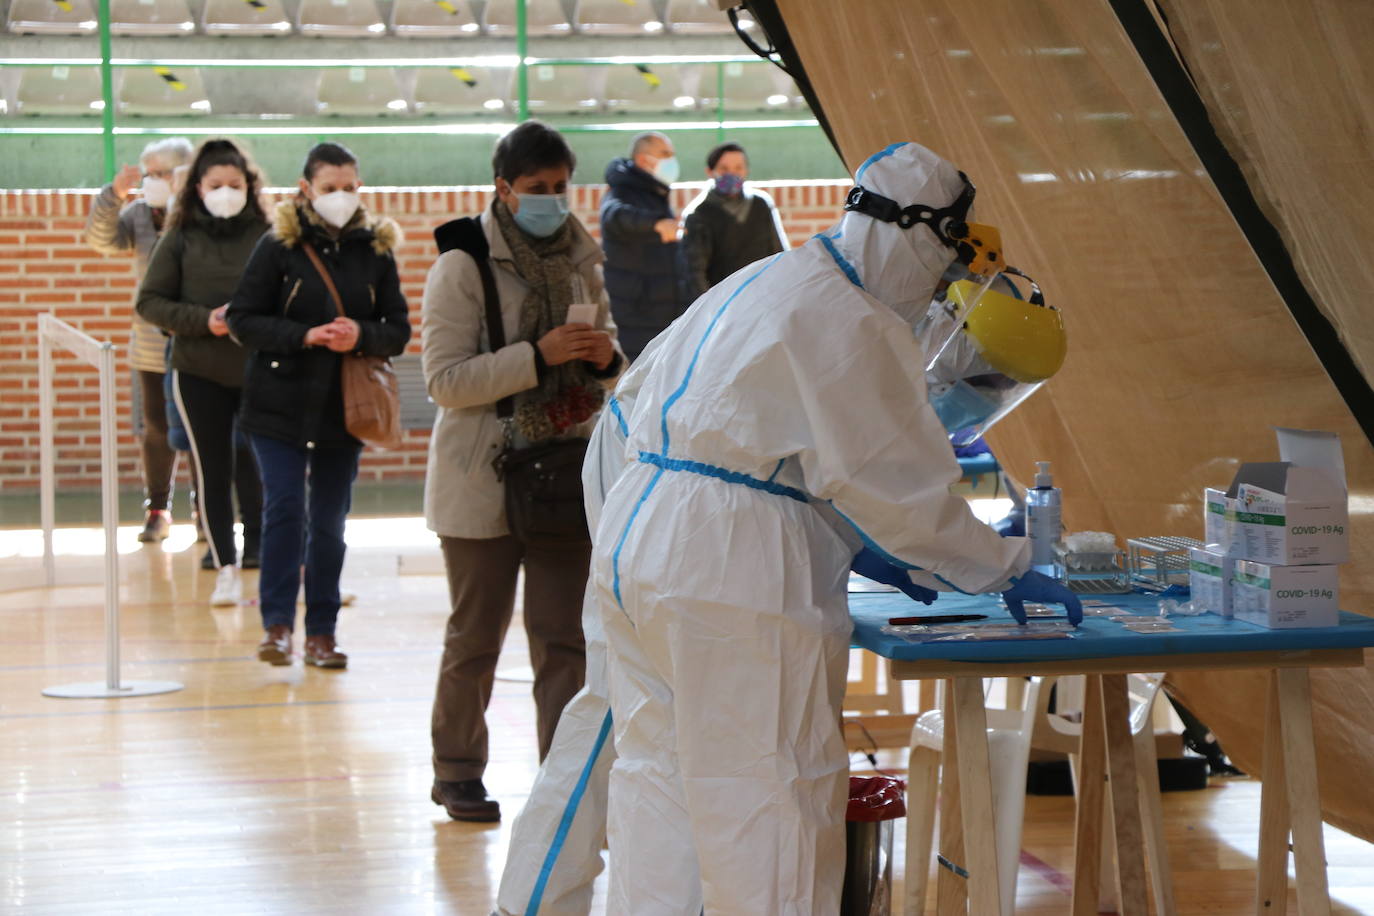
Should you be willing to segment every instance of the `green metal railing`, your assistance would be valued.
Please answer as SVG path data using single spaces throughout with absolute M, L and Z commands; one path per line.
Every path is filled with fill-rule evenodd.
M 502 134 L 513 126 L 508 122 L 468 118 L 454 122 L 396 123 L 364 125 L 335 123 L 287 125 L 245 122 L 177 124 L 173 126 L 116 125 L 113 74 L 115 68 L 282 69 L 514 67 L 516 78 L 516 114 L 519 122 L 530 118 L 529 68 L 535 66 L 608 66 L 705 65 L 714 67 L 716 94 L 715 117 L 709 120 L 646 120 L 626 117 L 601 123 L 557 123 L 559 130 L 571 133 L 648 130 L 667 126 L 675 130 L 713 130 L 721 141 L 729 130 L 761 128 L 815 128 L 819 123 L 813 118 L 762 118 L 729 120 L 725 88 L 726 67 L 733 64 L 771 66 L 753 55 L 659 55 L 580 57 L 532 57 L 529 52 L 527 0 L 516 0 L 516 54 L 443 57 L 344 59 L 275 58 L 265 59 L 116 58 L 112 55 L 110 0 L 98 0 L 100 58 L 0 58 L 0 67 L 100 66 L 103 107 L 100 127 L 54 124 L 40 127 L 0 126 L 0 134 L 41 135 L 102 135 L 105 180 L 112 180 L 116 169 L 115 138 L 124 135 L 199 135 L 234 133 L 250 136 L 327 134 L 362 135 L 385 133 L 414 134 Z

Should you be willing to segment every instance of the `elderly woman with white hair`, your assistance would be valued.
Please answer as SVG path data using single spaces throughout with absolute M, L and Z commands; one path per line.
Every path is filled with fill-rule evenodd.
M 158 140 L 144 147 L 137 166 L 126 165 L 96 195 L 86 224 L 85 239 L 92 248 L 104 254 L 135 253 L 140 282 L 154 246 L 160 236 L 172 196 L 173 170 L 190 162 L 193 149 L 188 139 L 177 137 Z M 134 313 L 129 358 L 137 377 L 143 411 L 142 452 L 147 518 L 138 540 L 147 542 L 164 540 L 169 531 L 171 490 L 176 468 L 176 452 L 168 440 L 168 426 L 163 382 L 166 369 L 166 338 L 161 331 Z M 141 184 L 139 197 L 131 200 L 135 187 Z

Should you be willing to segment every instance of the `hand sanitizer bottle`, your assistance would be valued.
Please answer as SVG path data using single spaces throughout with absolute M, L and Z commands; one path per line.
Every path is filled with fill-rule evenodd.
M 1061 491 L 1054 487 L 1048 461 L 1037 461 L 1038 472 L 1035 477 L 1035 487 L 1026 491 L 1027 534 L 1031 542 L 1031 568 L 1047 575 L 1053 575 L 1054 556 L 1053 545 L 1061 539 Z

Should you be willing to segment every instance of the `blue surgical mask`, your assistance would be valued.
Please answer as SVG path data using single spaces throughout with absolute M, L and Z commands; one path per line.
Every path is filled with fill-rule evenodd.
M 714 177 L 714 188 L 717 193 L 724 196 L 735 196 L 741 193 L 744 183 L 744 178 L 738 174 L 726 173 Z
M 569 214 L 568 199 L 566 194 L 550 194 L 546 195 L 526 194 L 517 194 L 518 210 L 513 214 L 516 224 L 526 233 L 536 238 L 549 238 L 561 228 Z
M 653 170 L 654 177 L 665 185 L 669 185 L 678 180 L 680 173 L 680 165 L 675 156 L 659 159 Z
M 961 380 L 947 386 L 941 386 L 943 390 L 931 389 L 930 403 L 946 430 L 952 434 L 975 427 L 987 420 L 997 409 L 998 404 L 981 393 L 966 381 Z

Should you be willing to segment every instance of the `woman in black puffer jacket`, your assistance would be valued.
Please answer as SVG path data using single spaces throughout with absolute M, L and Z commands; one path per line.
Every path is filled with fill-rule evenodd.
M 400 232 L 393 220 L 372 218 L 359 204 L 357 159 L 339 144 L 321 143 L 308 153 L 297 198 L 278 205 L 274 228 L 255 248 L 227 312 L 228 327 L 249 352 L 240 425 L 250 434 L 264 486 L 260 605 L 265 633 L 258 658 L 278 666 L 291 663 L 292 633 L 303 558 L 306 609 L 304 663 L 329 668 L 345 668 L 348 658 L 336 648 L 335 627 L 340 604 L 339 581 L 345 550 L 343 531 L 362 444 L 346 430 L 340 374 L 342 354 L 394 356 L 403 352 L 412 331 L 393 253 Z M 342 317 L 327 286 L 306 252 L 307 244 L 317 252 L 342 298 L 346 315 Z

